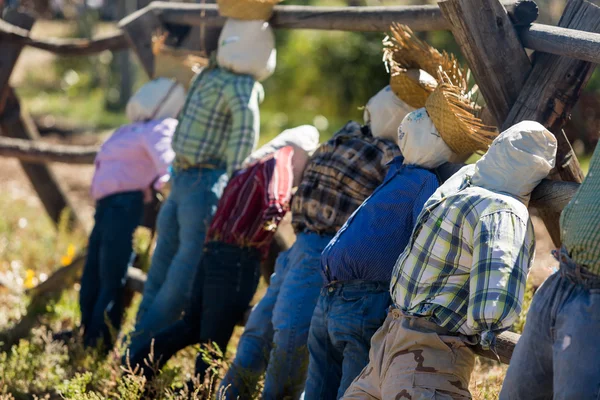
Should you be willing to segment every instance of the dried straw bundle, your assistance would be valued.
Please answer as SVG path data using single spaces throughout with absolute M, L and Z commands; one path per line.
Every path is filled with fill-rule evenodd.
M 468 154 L 477 151 L 486 151 L 498 133 L 495 127 L 485 125 L 479 117 L 481 112 L 481 107 L 472 102 L 470 98 L 463 89 L 453 84 L 448 75 L 440 74 L 440 84 L 428 98 L 425 106 L 429 115 L 442 138 L 453 151 L 460 155 Z
M 243 20 L 261 20 L 268 21 L 272 15 L 274 6 L 282 0 L 218 0 L 219 14 L 224 17 L 233 18 Z
M 152 39 L 152 49 L 155 59 L 154 77 L 165 77 L 174 79 L 186 87 L 189 87 L 190 81 L 200 69 L 208 65 L 208 61 L 203 52 L 196 52 L 185 49 L 174 48 L 165 44 L 167 33 L 155 34 Z
M 395 23 L 391 26 L 391 33 L 383 40 L 384 50 L 384 60 L 391 74 L 390 85 L 395 94 L 412 107 L 419 108 L 424 106 L 427 99 L 437 85 L 435 78 L 442 71 L 448 76 L 453 84 L 466 91 L 468 76 L 468 70 L 460 66 L 454 55 L 449 54 L 445 51 L 441 52 L 417 38 L 409 27 Z M 415 80 L 415 74 L 410 71 L 418 71 L 419 80 Z

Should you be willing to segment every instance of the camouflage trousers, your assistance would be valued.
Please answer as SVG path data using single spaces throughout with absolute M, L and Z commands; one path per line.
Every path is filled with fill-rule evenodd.
M 468 385 L 474 365 L 474 354 L 467 344 L 467 337 L 440 334 L 441 328 L 423 319 L 404 316 L 398 309 L 391 309 L 383 325 L 372 338 L 369 359 L 369 363 L 346 391 L 343 400 L 365 399 L 398 400 L 404 399 L 413 400 L 430 399 L 434 400 L 471 399 Z

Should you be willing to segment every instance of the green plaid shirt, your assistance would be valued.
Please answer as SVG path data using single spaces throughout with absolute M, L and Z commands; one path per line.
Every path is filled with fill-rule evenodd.
M 482 343 L 492 341 L 494 332 L 510 328 L 521 310 L 528 270 L 534 256 L 535 246 L 534 232 L 526 206 L 515 198 L 469 184 L 474 166 L 467 166 L 441 186 L 426 203 L 419 217 L 409 244 L 397 261 L 392 277 L 391 293 L 396 305 L 408 314 L 421 316 L 451 331 L 467 335 L 482 334 Z
M 197 76 L 192 83 L 183 109 L 180 115 L 177 129 L 173 136 L 172 145 L 177 157 L 192 165 L 211 162 L 225 166 L 229 174 L 241 167 L 243 161 L 253 150 L 258 140 L 260 119 L 259 114 L 259 105 L 263 92 L 262 86 L 249 75 L 241 75 L 216 67 L 209 67 Z
M 591 161 L 588 174 L 581 186 L 573 198 L 563 211 L 561 217 L 561 240 L 568 250 L 573 261 L 579 265 L 586 267 L 593 274 L 600 275 L 600 146 L 597 146 Z

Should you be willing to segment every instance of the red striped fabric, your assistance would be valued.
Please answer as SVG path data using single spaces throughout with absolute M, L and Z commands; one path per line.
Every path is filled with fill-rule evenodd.
M 257 247 L 264 257 L 268 252 L 271 241 L 278 225 L 290 207 L 293 178 L 292 160 L 294 151 L 292 147 L 288 146 L 280 149 L 271 155 L 240 171 L 230 180 L 219 202 L 217 211 L 209 228 L 206 241 L 217 241 L 237 245 L 241 247 Z

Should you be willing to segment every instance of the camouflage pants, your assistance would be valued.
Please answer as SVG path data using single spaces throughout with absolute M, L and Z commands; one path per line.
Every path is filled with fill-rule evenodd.
M 441 335 L 425 327 L 426 322 L 419 318 L 404 317 L 398 309 L 391 309 L 384 324 L 372 338 L 369 363 L 362 372 L 354 381 L 344 395 L 344 400 L 366 399 L 399 400 L 404 399 L 413 400 L 430 399 L 441 400 L 458 399 L 462 400 L 471 399 L 468 386 L 474 363 L 474 354 L 467 346 L 463 338 L 456 336 Z

